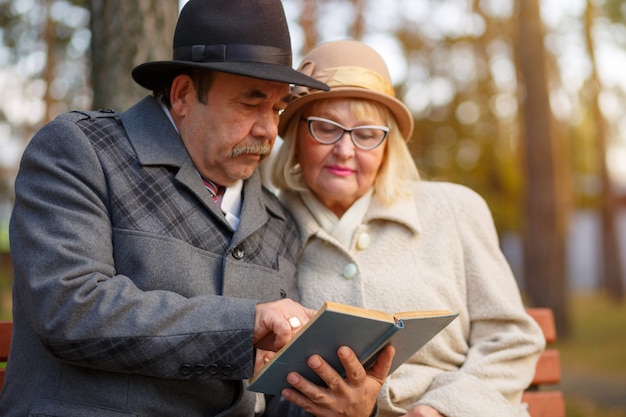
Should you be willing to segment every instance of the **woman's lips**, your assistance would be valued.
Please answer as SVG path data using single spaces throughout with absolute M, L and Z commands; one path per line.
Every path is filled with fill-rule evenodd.
M 331 173 L 338 176 L 348 176 L 353 174 L 354 170 L 347 167 L 338 166 L 332 165 L 334 166 L 327 166 L 327 170 Z

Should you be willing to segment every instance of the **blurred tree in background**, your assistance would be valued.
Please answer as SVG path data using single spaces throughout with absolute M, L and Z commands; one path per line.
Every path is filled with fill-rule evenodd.
M 91 16 L 90 24 L 91 32 L 91 61 L 92 65 L 91 78 L 93 93 L 93 108 L 107 108 L 123 110 L 129 107 L 149 92 L 135 82 L 130 75 L 130 70 L 141 63 L 159 60 L 170 60 L 172 55 L 172 38 L 178 14 L 178 4 L 174 1 L 142 0 L 129 1 L 109 0 L 87 0 Z
M 591 114 L 592 122 L 592 137 L 596 138 L 598 168 L 602 191 L 599 199 L 601 222 L 601 243 L 602 247 L 601 268 L 601 276 L 604 284 L 609 293 L 616 299 L 622 301 L 624 294 L 622 276 L 622 268 L 619 253 L 620 248 L 617 231 L 616 220 L 617 213 L 616 194 L 607 164 L 607 156 L 608 140 L 607 123 L 601 109 L 600 97 L 603 89 L 599 75 L 593 31 L 594 23 L 600 12 L 594 2 L 586 0 L 584 18 L 584 34 L 585 44 L 590 61 L 591 67 L 590 75 L 583 91 Z M 626 3 L 622 3 L 622 8 L 624 9 Z M 616 5 L 608 4 L 611 8 Z
M 0 0 L 1 45 L 0 50 L 0 86 L 4 99 L 0 103 L 0 136 L 6 133 L 6 138 L 0 138 L 0 154 L 18 153 L 37 129 L 60 113 L 73 109 L 110 108 L 125 109 L 149 92 L 134 83 L 129 72 L 137 64 L 148 61 L 172 59 L 172 36 L 178 13 L 178 3 L 172 1 L 144 0 L 129 1 L 97 0 Z M 17 157 L 10 161 L 0 158 L 0 316 L 10 314 L 10 259 L 7 255 L 8 247 L 8 220 L 13 193 L 12 187 L 17 168 Z
M 564 188 L 563 168 L 559 161 L 563 159 L 563 147 L 554 127 L 555 122 L 550 110 L 548 78 L 545 51 L 543 47 L 544 35 L 538 0 L 520 0 L 518 11 L 517 62 L 520 87 L 518 95 L 521 106 L 520 111 L 521 153 L 523 157 L 522 171 L 525 181 L 525 192 L 522 204 L 524 264 L 526 289 L 531 302 L 538 306 L 550 306 L 554 309 L 556 323 L 562 336 L 567 336 L 568 330 L 566 297 L 565 254 L 565 240 L 568 208 L 563 204 Z
M 478 191 L 488 202 L 503 241 L 523 240 L 516 246 L 521 263 L 514 269 L 530 303 L 554 308 L 561 332 L 567 331 L 567 293 L 566 242 L 574 213 L 582 208 L 601 214 L 601 248 L 589 247 L 590 251 L 599 251 L 598 280 L 617 301 L 623 299 L 623 272 L 616 216 L 620 210 L 616 174 L 626 175 L 625 162 L 618 159 L 626 154 L 626 115 L 622 110 L 626 101 L 626 86 L 610 78 L 606 58 L 610 48 L 626 53 L 626 0 L 386 0 L 283 0 L 290 25 L 296 65 L 303 54 L 320 42 L 342 38 L 357 38 L 371 45 L 387 59 L 400 97 L 413 112 L 417 127 L 409 147 L 424 178 L 462 183 Z M 130 70 L 141 62 L 171 58 L 171 39 L 178 8 L 178 2 L 90 0 L 0 0 L 0 86 L 6 99 L 0 102 L 0 156 L 24 142 L 48 119 L 71 108 L 113 108 L 122 110 L 147 93 L 131 81 Z M 6 164 L 0 157 L 0 172 L 4 179 L 0 201 L 8 201 L 16 163 Z M 557 5 L 568 10 L 555 20 L 553 10 Z

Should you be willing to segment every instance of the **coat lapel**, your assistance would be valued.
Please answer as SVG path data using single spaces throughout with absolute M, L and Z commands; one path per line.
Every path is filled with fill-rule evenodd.
M 229 228 L 230 226 L 219 209 L 214 203 L 202 182 L 192 161 L 178 133 L 161 106 L 153 97 L 149 96 L 121 114 L 121 119 L 130 141 L 137 155 L 139 163 L 144 166 L 169 166 L 179 168 L 175 179 L 189 189 L 216 218 Z M 267 208 L 263 200 L 261 183 L 259 174 L 255 171 L 251 177 L 245 181 L 243 191 L 243 203 L 241 215 L 241 221 L 233 240 L 234 245 L 264 226 L 268 220 Z
M 230 227 L 205 188 L 177 131 L 159 103 L 153 97 L 149 96 L 121 114 L 121 119 L 130 141 L 136 153 L 139 163 L 143 166 L 169 166 L 177 168 L 176 180 L 190 190 L 204 206 L 226 225 Z

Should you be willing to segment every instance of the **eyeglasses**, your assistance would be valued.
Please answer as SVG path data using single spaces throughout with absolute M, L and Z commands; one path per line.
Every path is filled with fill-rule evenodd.
M 346 132 L 350 134 L 350 138 L 356 147 L 363 150 L 371 150 L 379 146 L 384 140 L 389 132 L 389 128 L 385 126 L 367 125 L 351 128 L 347 128 L 336 122 L 320 117 L 311 116 L 302 119 L 308 123 L 309 131 L 314 139 L 321 144 L 330 145 L 337 143 L 343 137 Z

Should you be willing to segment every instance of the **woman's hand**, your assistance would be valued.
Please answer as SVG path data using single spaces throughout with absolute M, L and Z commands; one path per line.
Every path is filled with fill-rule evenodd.
M 370 416 L 375 407 L 377 396 L 387 376 L 395 351 L 393 347 L 388 347 L 380 353 L 374 366 L 366 371 L 350 348 L 343 346 L 338 349 L 337 354 L 345 370 L 345 379 L 318 355 L 312 355 L 307 363 L 326 384 L 327 388 L 321 387 L 305 379 L 296 372 L 291 372 L 287 377 L 287 381 L 296 389 L 284 389 L 281 393 L 283 397 L 299 406 L 306 411 L 318 417 L 334 417 L 338 416 L 363 417 Z
M 436 410 L 429 406 L 425 405 L 418 405 L 410 410 L 404 417 L 446 417 L 440 413 Z

